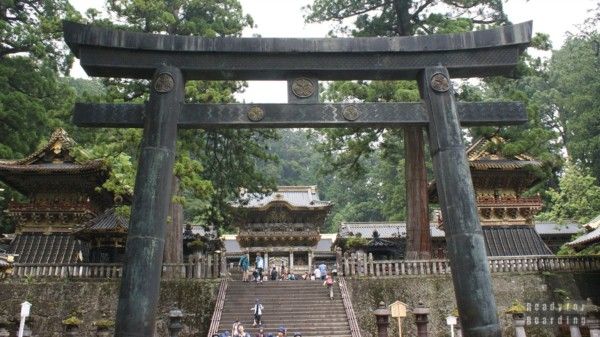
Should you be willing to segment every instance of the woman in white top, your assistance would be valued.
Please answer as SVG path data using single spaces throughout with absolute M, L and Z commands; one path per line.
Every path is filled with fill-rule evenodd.
M 313 271 L 315 278 L 315 279 L 319 280 L 321 277 L 321 272 L 319 268 L 317 268 L 319 267 L 315 268 L 314 273 Z

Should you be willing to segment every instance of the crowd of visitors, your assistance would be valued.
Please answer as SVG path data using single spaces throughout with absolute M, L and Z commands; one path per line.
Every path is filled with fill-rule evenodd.
M 215 337 L 253 337 L 248 333 L 246 332 L 244 326 L 240 322 L 236 320 L 233 325 L 232 329 L 233 333 L 231 333 L 228 331 L 224 331 L 223 333 L 212 336 Z M 280 326 L 275 334 L 273 333 L 266 333 L 262 327 L 258 329 L 260 330 L 255 334 L 255 337 L 287 337 L 287 330 L 284 326 Z M 302 333 L 297 332 L 289 336 L 298 337 L 302 337 Z
M 312 273 L 306 272 L 301 275 L 297 275 L 289 268 L 287 268 L 283 262 L 278 270 L 275 266 L 266 271 L 266 275 L 263 274 L 265 263 L 264 259 L 259 252 L 256 257 L 254 267 L 250 274 L 250 262 L 248 256 L 244 255 L 240 258 L 239 265 L 242 272 L 242 282 L 252 282 L 261 283 L 267 280 L 275 281 L 294 280 L 320 280 L 325 281 L 328 275 L 328 270 L 326 265 L 322 262 L 318 263 Z M 336 276 L 336 269 L 332 269 L 333 276 Z

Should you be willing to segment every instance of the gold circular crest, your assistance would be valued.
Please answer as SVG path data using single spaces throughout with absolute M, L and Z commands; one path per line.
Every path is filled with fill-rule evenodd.
M 431 86 L 434 91 L 439 92 L 445 92 L 449 90 L 449 81 L 448 79 L 444 74 L 440 73 L 435 73 L 431 78 Z
M 154 83 L 154 88 L 156 92 L 162 93 L 166 93 L 171 91 L 174 87 L 174 80 L 171 74 L 169 73 L 163 73 L 159 74 Z
M 308 78 L 304 77 L 299 77 L 301 78 L 294 79 L 292 85 L 292 93 L 296 96 L 300 98 L 304 98 L 309 97 L 313 95 L 315 91 L 315 85 L 313 81 Z
M 349 105 L 349 106 L 344 107 L 342 111 L 342 114 L 345 119 L 349 121 L 355 121 L 360 116 L 360 112 L 357 106 L 353 105 Z
M 250 121 L 257 122 L 263 119 L 265 114 L 263 109 L 261 107 L 257 106 L 253 106 L 248 110 L 247 115 L 247 116 Z

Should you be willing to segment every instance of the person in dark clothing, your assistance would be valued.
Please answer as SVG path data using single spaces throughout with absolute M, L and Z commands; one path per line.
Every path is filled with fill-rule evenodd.
M 278 275 L 277 271 L 275 267 L 273 267 L 270 275 L 270 279 L 273 281 L 277 280 Z

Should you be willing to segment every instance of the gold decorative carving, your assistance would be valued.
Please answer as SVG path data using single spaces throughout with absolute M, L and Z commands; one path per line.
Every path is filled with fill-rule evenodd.
M 263 119 L 265 115 L 264 111 L 261 107 L 257 106 L 253 106 L 249 110 L 248 109 L 247 116 L 250 121 L 257 122 Z
M 304 98 L 312 96 L 315 92 L 315 83 L 310 79 L 305 77 L 301 77 L 293 80 L 291 88 L 294 95 L 300 98 Z
M 175 85 L 173 76 L 169 73 L 164 72 L 158 75 L 154 83 L 154 88 L 156 92 L 161 93 L 166 93 L 172 91 Z

